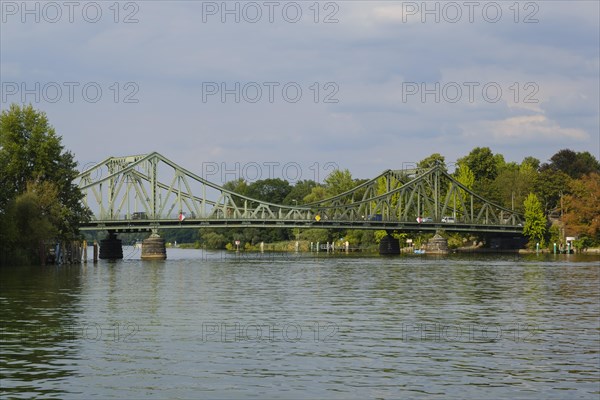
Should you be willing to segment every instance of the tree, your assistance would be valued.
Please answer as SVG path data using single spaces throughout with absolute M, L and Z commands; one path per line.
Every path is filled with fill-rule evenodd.
M 472 189 L 474 185 L 475 180 L 475 176 L 469 167 L 465 164 L 459 163 L 458 167 L 454 173 L 455 178 L 457 181 L 468 189 Z M 459 197 L 456 202 L 456 211 L 459 215 L 466 212 L 463 208 L 462 203 L 467 201 L 467 192 L 462 189 L 458 189 L 458 195 Z
M 500 202 L 500 194 L 492 183 L 497 176 L 499 171 L 504 165 L 504 158 L 501 154 L 494 155 L 489 147 L 476 147 L 466 156 L 458 160 L 458 163 L 468 166 L 474 175 L 475 179 L 473 190 L 480 195 L 490 201 L 495 202 Z
M 556 171 L 547 168 L 541 170 L 536 177 L 533 184 L 533 191 L 542 203 L 545 212 L 548 213 L 560 206 L 560 197 L 570 193 L 570 183 L 572 179 L 565 173 L 561 171 Z
M 528 156 L 524 158 L 521 164 L 521 166 L 525 165 L 529 165 L 530 166 L 535 170 L 537 171 L 539 169 L 540 165 L 540 160 L 536 158 L 531 156 Z
M 534 168 L 529 163 L 522 163 L 520 166 L 515 163 L 505 163 L 499 172 L 493 183 L 495 190 L 499 195 L 500 205 L 510 209 L 514 206 L 515 210 L 522 212 L 523 203 L 527 194 L 533 190 L 533 186 L 537 174 Z
M 562 171 L 572 178 L 576 179 L 586 174 L 594 172 L 600 173 L 600 163 L 588 152 L 578 152 L 568 149 L 563 149 L 554 154 L 550 159 L 550 163 L 542 165 L 542 169 L 550 169 L 556 171 Z
M 497 176 L 498 168 L 498 164 L 504 161 L 503 157 L 495 157 L 490 148 L 486 147 L 476 147 L 466 156 L 458 160 L 458 164 L 466 165 L 473 172 L 476 181 L 485 180 L 492 180 Z
M 523 230 L 524 235 L 528 237 L 531 242 L 536 242 L 543 243 L 543 239 L 546 232 L 547 221 L 543 211 L 542 206 L 536 195 L 531 192 L 524 201 L 525 217 L 525 223 Z
M 567 233 L 574 236 L 586 237 L 597 244 L 600 243 L 600 173 L 593 173 L 571 182 L 571 190 L 572 194 L 565 196 L 564 201 L 565 211 L 562 220 L 564 222 Z
M 295 205 L 304 203 L 304 198 L 310 194 L 313 188 L 317 186 L 316 182 L 312 180 L 301 180 L 297 181 L 283 201 L 283 204 L 290 205 Z
M 350 172 L 348 169 L 342 170 L 337 169 L 333 171 L 330 175 L 325 178 L 325 183 L 326 191 L 329 197 L 337 195 L 345 192 L 350 190 L 356 186 L 356 182 L 354 181 Z
M 242 178 L 240 178 L 235 180 L 226 182 L 222 185 L 224 189 L 235 192 L 236 193 L 242 195 L 247 195 L 248 191 L 248 186 L 249 186 L 246 181 Z
M 282 204 L 284 199 L 288 195 L 292 188 L 288 182 L 279 178 L 269 178 L 271 179 L 259 180 L 250 184 L 247 191 L 247 196 L 259 200 L 277 204 Z
M 356 186 L 357 182 L 353 179 L 349 169 L 343 170 L 334 170 L 325 180 L 325 185 L 318 185 L 312 188 L 310 194 L 304 197 L 304 203 L 310 203 L 326 199 L 327 198 L 332 197 L 350 190 Z
M 50 125 L 45 113 L 37 111 L 30 105 L 21 107 L 14 104 L 0 114 L 0 188 L 2 196 L 0 198 L 0 219 L 3 223 L 0 227 L 0 238 L 3 256 L 8 260 L 16 250 L 10 244 L 31 248 L 39 245 L 38 240 L 70 240 L 79 236 L 78 230 L 79 222 L 89 219 L 89 211 L 81 203 L 83 196 L 79 189 L 73 182 L 78 173 L 72 153 L 66 151 L 61 143 L 61 139 Z M 29 232 L 26 228 L 39 218 L 51 224 L 53 229 L 44 229 L 44 236 L 29 236 Z M 33 206 L 47 208 L 36 214 L 30 212 Z M 31 246 L 24 244 L 28 239 Z M 19 218 L 18 224 L 14 218 Z
M 446 170 L 445 157 L 442 155 L 438 153 L 434 153 L 429 156 L 425 158 L 422 160 L 417 164 L 418 168 L 431 168 L 439 164 L 443 165 L 445 171 Z
M 35 183 L 30 183 L 24 193 L 20 194 L 8 205 L 7 214 L 9 220 L 8 223 L 13 225 L 13 232 L 18 233 L 10 241 L 14 248 L 18 249 L 18 253 L 15 256 L 21 261 L 27 261 L 28 256 L 34 254 L 38 251 L 40 243 L 48 239 L 56 237 L 58 233 L 57 225 L 63 211 L 56 200 L 58 194 L 55 186 L 50 182 L 37 182 Z
M 303 198 L 303 202 L 306 203 L 311 203 L 315 202 L 320 201 L 328 197 L 326 192 L 326 188 L 325 187 L 321 185 L 317 185 L 311 189 L 311 192 Z

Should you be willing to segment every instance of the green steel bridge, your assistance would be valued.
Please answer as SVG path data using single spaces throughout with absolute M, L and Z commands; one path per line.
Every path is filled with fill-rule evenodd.
M 342 228 L 399 231 L 446 231 L 480 233 L 522 234 L 523 216 L 516 212 L 491 202 L 459 183 L 439 165 L 426 169 L 388 170 L 344 193 L 308 204 L 290 206 L 261 201 L 238 194 L 208 181 L 155 152 L 148 154 L 108 158 L 78 175 L 75 181 L 85 195 L 83 202 L 94 212 L 91 220 L 82 224 L 81 230 L 107 230 L 113 232 L 156 231 L 169 228 L 234 228 L 247 227 L 292 228 Z

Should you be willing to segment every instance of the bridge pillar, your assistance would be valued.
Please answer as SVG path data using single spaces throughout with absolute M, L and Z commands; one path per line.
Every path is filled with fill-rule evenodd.
M 159 236 L 156 232 L 153 232 L 148 239 L 143 240 L 142 245 L 141 260 L 164 260 L 167 258 L 166 251 L 165 240 Z
M 379 247 L 379 255 L 400 255 L 400 245 L 399 240 L 389 234 L 381 239 Z
M 109 231 L 108 237 L 100 241 L 100 245 L 99 258 L 104 259 L 114 260 L 123 258 L 122 241 L 116 237 L 116 233 L 113 231 Z
M 442 236 L 437 232 L 430 240 L 429 238 L 426 248 L 428 253 L 444 254 L 448 254 L 448 241 Z

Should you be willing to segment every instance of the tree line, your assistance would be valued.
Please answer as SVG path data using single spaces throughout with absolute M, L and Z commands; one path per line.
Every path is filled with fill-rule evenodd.
M 45 115 L 31 106 L 14 105 L 0 114 L 0 263 L 30 263 L 38 257 L 41 243 L 72 240 L 81 238 L 78 228 L 79 223 L 88 219 L 92 213 L 81 203 L 83 196 L 73 182 L 78 173 L 74 155 L 66 149 Z M 565 149 L 558 151 L 544 162 L 532 157 L 526 157 L 520 162 L 507 162 L 502 154 L 494 154 L 489 147 L 476 147 L 457 161 L 451 174 L 465 186 L 496 204 L 523 213 L 526 217 L 524 231 L 531 243 L 545 244 L 560 241 L 563 235 L 576 236 L 578 247 L 600 246 L 600 164 L 593 154 Z M 224 248 L 239 240 L 245 248 L 254 248 L 261 242 L 269 243 L 290 241 L 298 239 L 302 242 L 331 242 L 339 240 L 349 241 L 352 246 L 375 247 L 385 231 L 374 231 L 327 229 L 251 228 L 229 229 L 208 228 L 199 230 L 166 230 L 161 233 L 170 242 L 191 243 L 208 248 Z M 300 205 L 324 199 L 348 191 L 367 180 L 353 177 L 348 169 L 334 171 L 321 183 L 310 180 L 302 180 L 292 184 L 285 180 L 274 178 L 250 182 L 240 179 L 225 183 L 224 188 L 258 200 L 287 205 Z M 448 171 L 444 155 L 434 153 L 420 161 L 417 166 L 424 169 L 440 163 Z M 454 234 L 449 236 L 450 244 L 457 246 L 476 237 Z M 122 235 L 125 240 L 144 239 L 133 235 Z M 416 241 L 425 240 L 427 235 L 416 236 Z
M 520 162 L 507 162 L 502 154 L 494 154 L 489 147 L 477 147 L 456 161 L 456 168 L 451 173 L 460 183 L 492 202 L 525 215 L 524 232 L 531 242 L 543 245 L 562 241 L 561 234 L 578 237 L 578 247 L 600 246 L 600 162 L 588 152 L 578 152 L 568 149 L 560 150 L 544 162 L 530 156 L 526 157 Z M 259 200 L 288 205 L 300 205 L 324 199 L 348 191 L 367 180 L 353 178 L 350 172 L 346 169 L 333 171 L 322 184 L 311 180 L 298 181 L 294 186 L 282 179 L 269 179 L 250 182 L 240 179 L 225 183 L 225 188 L 246 196 Z M 319 229 L 267 229 L 249 228 L 224 230 L 215 228 L 196 231 L 198 244 L 210 248 L 223 248 L 238 240 L 247 247 L 255 247 L 258 242 L 273 242 L 299 239 L 315 242 L 331 242 L 344 238 L 356 246 L 373 247 L 385 233 L 359 230 Z M 417 163 L 418 168 L 429 168 L 440 163 L 448 172 L 445 157 L 438 153 L 434 153 Z M 450 235 L 456 245 L 471 239 L 482 239 L 477 236 Z M 551 224 L 553 220 L 559 224 Z M 559 226 L 565 228 L 561 232 Z

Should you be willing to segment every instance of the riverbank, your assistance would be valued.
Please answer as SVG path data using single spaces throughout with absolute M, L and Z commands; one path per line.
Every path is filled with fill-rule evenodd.
M 456 248 L 445 251 L 426 250 L 422 254 L 527 254 L 552 254 L 554 250 L 545 248 L 536 251 L 535 249 L 507 249 L 489 248 L 478 246 L 469 246 Z M 290 252 L 311 253 L 311 241 L 287 241 L 271 243 L 265 243 L 262 245 L 240 245 L 238 250 L 248 252 Z M 378 246 L 370 246 L 368 247 L 350 247 L 348 252 L 357 252 L 365 254 L 378 254 Z M 176 246 L 183 249 L 199 249 L 208 250 L 197 243 L 181 243 Z M 600 248 L 591 248 L 584 250 L 575 252 L 579 254 L 600 255 Z M 329 252 L 343 253 L 346 252 L 345 247 L 336 245 L 333 249 L 330 248 Z M 415 253 L 415 247 L 403 247 L 400 254 L 411 254 Z M 224 250 L 235 251 L 237 250 L 235 245 L 229 245 Z M 316 243 L 313 243 L 312 253 L 316 251 Z M 323 248 L 320 252 L 327 252 L 327 249 Z M 321 244 L 326 247 L 326 242 Z

